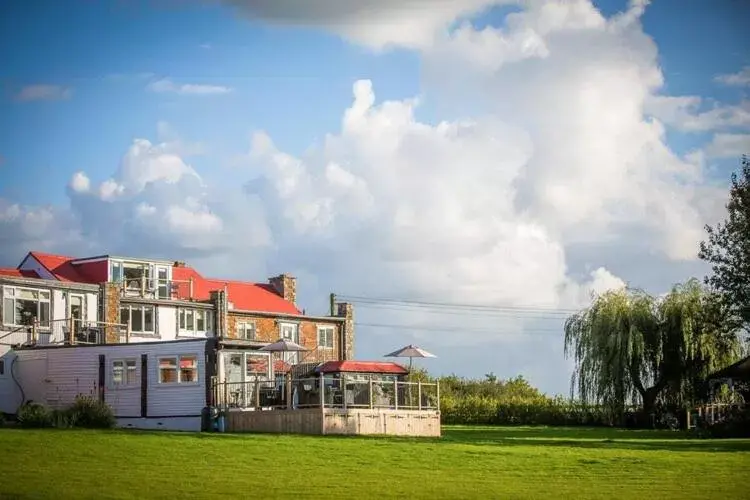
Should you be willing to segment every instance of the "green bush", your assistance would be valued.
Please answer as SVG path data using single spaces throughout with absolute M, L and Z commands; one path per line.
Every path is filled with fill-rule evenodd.
M 17 419 L 20 426 L 28 428 L 37 428 L 52 427 L 63 429 L 76 427 L 87 428 L 111 428 L 115 426 L 116 420 L 113 411 L 110 406 L 90 396 L 79 395 L 71 406 L 65 409 L 51 410 L 41 404 L 33 403 L 24 404 L 18 411 Z
M 19 408 L 17 415 L 18 424 L 22 427 L 27 428 L 44 428 L 53 426 L 53 418 L 52 413 L 49 409 L 42 405 L 37 403 L 26 403 Z
M 112 408 L 107 404 L 91 396 L 78 395 L 73 405 L 66 410 L 67 414 L 66 417 L 70 426 L 89 428 L 111 428 L 115 426 L 116 420 Z

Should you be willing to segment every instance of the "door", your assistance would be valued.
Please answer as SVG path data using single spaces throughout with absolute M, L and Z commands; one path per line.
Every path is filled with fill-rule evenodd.
M 229 406 L 241 407 L 244 401 L 243 372 L 243 355 L 240 353 L 225 353 L 224 366 L 225 371 L 224 376 L 224 380 L 226 383 L 226 389 L 220 397 L 221 398 L 227 397 Z
M 84 299 L 82 295 L 69 294 L 69 304 L 68 317 L 73 319 L 72 324 L 74 338 L 80 341 L 87 341 L 88 339 L 81 338 L 82 333 L 84 330 L 84 326 L 83 322 L 84 318 Z

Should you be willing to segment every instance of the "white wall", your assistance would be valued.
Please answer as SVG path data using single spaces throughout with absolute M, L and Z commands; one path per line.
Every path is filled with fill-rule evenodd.
M 62 290 L 53 290 L 51 298 L 52 301 L 51 308 L 52 306 L 51 317 L 52 320 L 61 320 L 66 318 L 67 314 L 67 303 L 65 295 L 66 292 Z
M 163 417 L 199 415 L 206 403 L 205 398 L 205 342 L 198 340 L 186 342 L 126 344 L 114 345 L 86 346 L 71 348 L 55 347 L 46 349 L 17 351 L 19 380 L 28 400 L 32 394 L 36 401 L 54 408 L 62 408 L 72 403 L 78 394 L 98 395 L 99 354 L 105 354 L 105 400 L 113 407 L 116 417 L 140 417 L 141 403 L 141 354 L 148 354 L 148 418 L 163 418 L 162 428 L 169 428 L 169 422 L 173 420 L 176 426 L 179 419 L 167 419 Z M 198 366 L 198 379 L 197 383 L 167 385 L 159 384 L 158 357 L 163 356 L 196 354 Z M 116 359 L 135 359 L 137 368 L 136 378 L 139 382 L 131 387 L 118 388 L 112 384 L 112 362 Z M 14 414 L 20 402 L 20 398 L 16 393 L 16 398 L 4 398 L 7 403 L 3 411 Z M 139 419 L 119 419 L 122 425 L 134 425 Z

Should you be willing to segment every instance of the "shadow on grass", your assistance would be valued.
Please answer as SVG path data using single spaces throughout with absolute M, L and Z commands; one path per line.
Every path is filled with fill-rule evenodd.
M 533 428 L 480 428 L 462 427 L 446 429 L 441 441 L 459 444 L 494 446 L 541 446 L 558 448 L 562 447 L 592 449 L 657 450 L 679 452 L 750 452 L 750 440 L 732 439 L 723 440 L 690 438 L 685 432 L 668 432 L 619 429 L 587 429 Z

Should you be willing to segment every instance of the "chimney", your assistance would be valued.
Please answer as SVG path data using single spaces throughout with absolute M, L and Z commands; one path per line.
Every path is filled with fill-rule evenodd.
M 354 324 L 354 306 L 350 303 L 338 303 L 336 314 L 339 317 L 345 318 L 345 322 L 343 324 L 343 328 L 341 342 L 341 360 L 350 360 L 354 358 L 354 343 L 355 339 Z
M 289 302 L 290 302 L 296 306 L 296 278 L 288 274 L 285 273 L 275 277 L 269 278 L 269 284 L 273 287 L 277 294 Z

